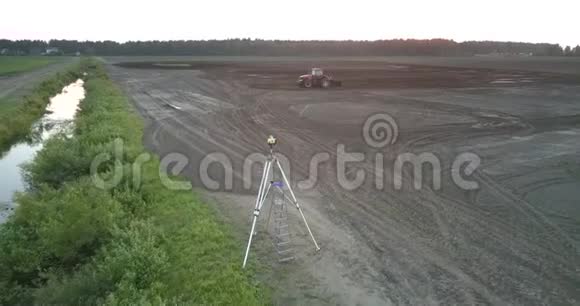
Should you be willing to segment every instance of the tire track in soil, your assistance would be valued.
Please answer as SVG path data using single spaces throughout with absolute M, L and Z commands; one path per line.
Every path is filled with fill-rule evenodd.
M 364 203 L 353 198 L 347 198 L 352 202 L 356 202 L 358 205 L 351 208 L 356 208 L 363 212 L 369 212 L 361 217 L 356 218 L 352 218 L 356 220 L 362 218 L 368 220 L 364 223 L 367 227 L 362 229 L 358 231 L 363 237 L 368 236 L 363 234 L 369 229 L 367 224 L 382 224 L 381 220 L 373 218 L 375 216 L 380 215 L 378 212 Z M 372 243 L 372 241 L 376 241 L 377 239 L 366 238 L 366 242 L 371 244 L 374 249 L 382 253 L 384 252 L 384 249 L 381 247 Z M 395 228 L 391 227 L 392 228 L 382 228 L 374 230 L 373 232 L 392 233 Z M 331 192 L 327 192 L 327 194 L 340 194 L 337 198 L 343 197 L 348 195 L 341 194 L 339 188 L 335 188 L 329 187 L 333 190 Z M 303 134 L 298 131 L 300 130 L 295 130 L 294 133 L 300 134 L 302 139 L 308 139 L 308 136 Z M 356 228 L 358 223 L 350 223 L 351 226 Z M 368 166 L 367 165 L 366 170 L 369 171 L 373 169 Z M 488 296 L 487 298 L 490 300 L 494 300 L 493 297 Z M 309 145 L 315 142 L 313 141 L 308 141 Z M 460 274 L 462 278 L 466 278 L 465 276 Z M 472 297 L 468 297 L 468 300 L 472 300 Z M 368 192 L 369 190 L 362 189 Z M 473 285 L 476 287 L 478 285 Z
M 368 291 L 385 303 L 404 304 L 444 303 L 457 304 L 507 304 L 514 303 L 539 304 L 538 298 L 548 291 L 559 292 L 559 297 L 549 296 L 552 301 L 569 301 L 578 295 L 578 291 L 557 285 L 561 282 L 569 284 L 574 281 L 574 271 L 579 271 L 577 250 L 570 249 L 562 251 L 560 241 L 569 239 L 530 205 L 498 184 L 490 177 L 478 172 L 476 178 L 484 188 L 476 193 L 460 194 L 451 188 L 441 194 L 426 187 L 419 191 L 376 192 L 370 183 L 355 191 L 344 191 L 335 179 L 336 166 L 331 164 L 323 172 L 316 189 L 321 195 L 316 206 L 307 206 L 314 219 L 325 218 L 324 229 L 315 222 L 311 224 L 325 249 L 320 255 L 304 259 L 305 269 L 325 269 L 324 265 L 331 263 L 344 269 L 341 276 L 353 287 L 353 292 Z M 336 158 L 334 132 L 289 110 L 294 100 L 283 101 L 289 94 L 283 91 L 269 91 L 249 88 L 231 78 L 218 81 L 182 73 L 165 72 L 165 77 L 136 87 L 150 93 L 152 88 L 167 92 L 174 86 L 231 103 L 235 107 L 218 109 L 208 115 L 201 116 L 183 111 L 168 111 L 147 101 L 136 101 L 137 108 L 143 109 L 155 122 L 152 147 L 159 150 L 169 141 L 159 139 L 169 132 L 188 140 L 182 144 L 171 144 L 173 148 L 196 148 L 199 154 L 217 149 L 239 159 L 249 152 L 261 152 L 263 138 L 272 132 L 288 142 L 279 146 L 291 160 L 302 160 L 317 152 L 329 152 L 332 160 Z M 427 131 L 418 130 L 408 134 L 404 142 L 392 150 L 399 152 L 428 148 L 443 143 L 459 142 L 465 138 L 530 132 L 531 128 L 523 119 L 505 113 L 485 111 L 494 115 L 491 125 L 481 129 L 468 129 L 466 123 L 436 126 Z M 478 116 L 479 109 L 408 99 L 418 106 L 475 118 L 477 122 L 486 122 L 490 116 Z M 336 296 L 344 300 L 354 301 L 348 292 L 333 292 L 333 284 L 315 277 L 311 284 L 317 296 Z M 303 177 L 308 174 L 307 163 L 292 163 L 293 177 Z M 369 173 L 373 173 L 373 164 L 369 162 L 356 165 Z M 345 144 L 357 147 L 359 140 L 342 137 Z M 360 96 L 357 92 L 342 91 L 328 94 Z M 404 173 L 405 185 L 413 180 L 408 169 Z M 188 96 L 180 95 L 180 103 L 188 103 Z M 505 120 L 507 126 L 495 124 L 499 120 Z M 177 85 L 164 86 L 177 79 Z M 353 245 L 346 245 L 340 241 L 351 241 Z M 207 134 L 198 131 L 207 128 Z M 344 236 L 334 236 L 335 231 Z M 395 107 L 406 107 L 401 103 Z

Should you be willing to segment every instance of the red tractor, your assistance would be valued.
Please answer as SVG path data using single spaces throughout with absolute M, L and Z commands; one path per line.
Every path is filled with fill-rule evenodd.
M 336 81 L 330 76 L 325 74 L 321 68 L 312 68 L 311 74 L 301 75 L 297 81 L 298 86 L 301 87 L 306 88 L 319 87 L 323 88 L 338 87 L 342 85 L 341 81 Z

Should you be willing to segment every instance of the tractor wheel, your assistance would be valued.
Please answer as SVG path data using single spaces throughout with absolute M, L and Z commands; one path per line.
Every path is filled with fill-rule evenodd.
M 311 80 L 307 79 L 305 81 L 304 79 L 303 86 L 306 88 L 310 88 L 312 87 L 312 83 Z
M 323 79 L 321 84 L 322 88 L 328 88 L 332 85 L 331 84 L 330 80 L 325 78 L 326 79 Z

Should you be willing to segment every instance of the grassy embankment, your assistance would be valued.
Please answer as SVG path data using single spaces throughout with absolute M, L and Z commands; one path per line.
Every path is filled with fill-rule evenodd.
M 80 77 L 80 65 L 75 65 L 68 70 L 62 73 L 58 73 L 54 76 L 44 81 L 34 88 L 30 93 L 23 97 L 7 97 L 0 99 L 0 152 L 4 151 L 14 142 L 28 135 L 31 125 L 42 116 L 49 101 L 49 98 L 60 92 L 62 88 Z M 40 67 L 57 61 L 51 58 L 19 57 L 0 57 L 0 75 L 4 75 L 10 73 L 22 72 L 39 68 Z
M 109 305 L 156 304 L 254 305 L 263 303 L 264 299 L 251 277 L 240 267 L 241 249 L 208 208 L 190 191 L 170 191 L 161 184 L 158 173 L 159 162 L 156 157 L 142 165 L 141 181 L 135 185 L 133 161 L 145 150 L 141 143 L 143 126 L 139 117 L 131 110 L 126 97 L 108 78 L 100 66 L 91 66 L 85 85 L 87 95 L 75 120 L 76 127 L 73 137 L 58 136 L 49 140 L 32 163 L 25 168 L 31 191 L 17 196 L 19 206 L 7 223 L 0 228 L 0 304 L 58 304 Z M 91 180 L 89 169 L 92 160 L 97 154 L 107 152 L 113 156 L 115 139 L 123 139 L 123 154 L 115 163 L 112 159 L 99 168 L 100 176 L 112 176 L 115 164 L 123 169 L 121 183 L 107 190 L 97 188 Z

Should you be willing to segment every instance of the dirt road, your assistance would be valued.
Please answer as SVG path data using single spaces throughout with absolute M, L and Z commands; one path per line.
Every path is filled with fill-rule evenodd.
M 317 153 L 328 153 L 329 161 L 320 165 L 316 187 L 300 192 L 300 200 L 322 249 L 317 254 L 293 209 L 289 210 L 296 261 L 289 264 L 278 264 L 268 235 L 258 235 L 253 258 L 259 258 L 265 268 L 259 278 L 273 287 L 274 303 L 284 305 L 335 304 L 348 305 L 511 304 L 530 305 L 553 304 L 576 304 L 580 302 L 580 208 L 577 201 L 580 195 L 578 172 L 580 168 L 580 84 L 576 76 L 553 73 L 475 68 L 450 68 L 376 62 L 337 61 L 318 63 L 344 81 L 344 88 L 329 90 L 298 90 L 293 83 L 298 73 L 304 73 L 313 64 L 309 61 L 265 62 L 202 62 L 155 65 L 155 58 L 148 63 L 109 65 L 110 74 L 132 98 L 137 109 L 148 122 L 144 143 L 162 156 L 178 152 L 188 157 L 189 164 L 183 173 L 203 190 L 202 180 L 198 175 L 200 162 L 208 153 L 221 152 L 232 161 L 234 170 L 233 191 L 203 191 L 205 195 L 240 235 L 240 244 L 245 242 L 255 194 L 243 187 L 243 160 L 250 154 L 265 151 L 265 138 L 272 133 L 281 140 L 277 149 L 289 158 L 292 182 L 308 179 L 310 159 Z M 397 179 L 395 161 L 402 153 L 434 153 L 441 165 L 441 188 L 436 188 L 431 170 L 425 169 L 421 189 L 413 189 L 413 168 L 404 168 L 401 190 L 394 187 Z M 398 124 L 398 137 L 395 143 L 378 149 L 368 145 L 362 136 L 365 119 L 375 113 L 388 113 Z M 451 166 L 458 154 L 471 151 L 481 157 L 481 165 L 467 178 L 478 183 L 477 190 L 464 190 L 452 181 Z M 367 174 L 362 186 L 348 191 L 337 178 L 337 147 L 343 144 L 347 152 L 363 152 L 366 160 L 347 166 L 347 177 L 352 179 L 360 168 Z M 210 167 L 210 175 L 223 183 L 224 171 Z M 382 169 L 384 181 L 381 188 L 377 188 L 377 169 Z M 376 167 L 377 153 L 384 155 L 383 167 Z M 255 190 L 260 169 L 255 168 L 252 177 Z

